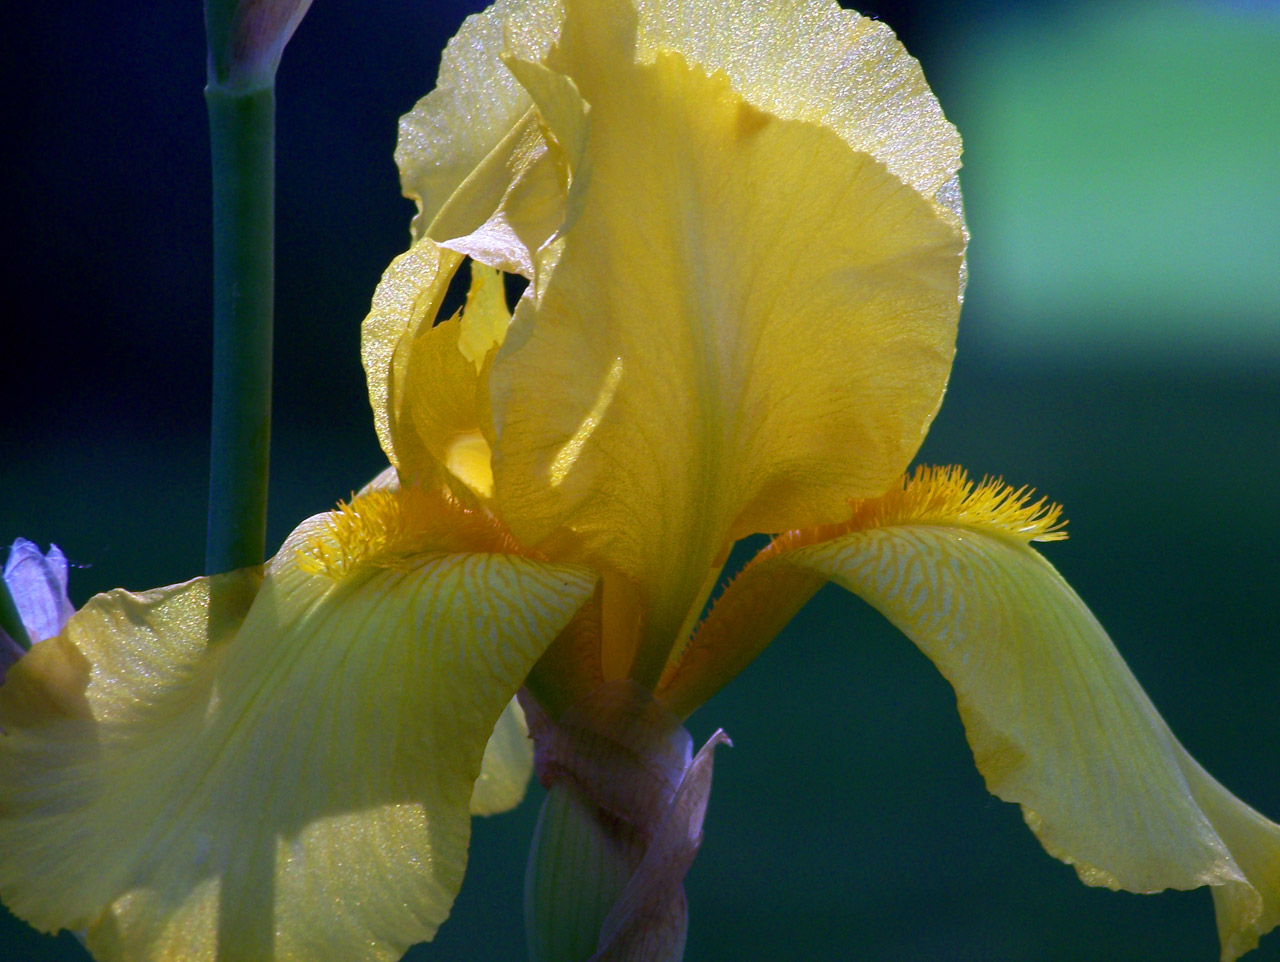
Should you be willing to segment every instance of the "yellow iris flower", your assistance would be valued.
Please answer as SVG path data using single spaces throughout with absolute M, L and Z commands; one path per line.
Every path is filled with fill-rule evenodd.
M 1216 784 L 1176 742 L 1089 611 L 1029 542 L 1061 537 L 1058 509 L 996 483 L 971 484 L 957 468 L 904 473 L 940 404 L 950 369 L 963 285 L 965 234 L 957 184 L 960 144 L 914 62 L 883 25 L 815 0 L 506 0 L 467 22 L 444 56 L 438 88 L 404 119 L 398 158 L 406 192 L 418 201 L 413 247 L 387 269 L 364 327 L 364 359 L 378 434 L 394 468 L 341 509 L 303 522 L 268 565 L 146 592 L 101 594 L 9 670 L 0 700 L 0 896 L 39 929 L 81 929 L 99 959 L 391 959 L 437 931 L 463 879 L 471 813 L 503 810 L 521 798 L 532 761 L 513 696 L 524 685 L 553 718 L 606 682 L 629 677 L 685 718 L 748 663 L 827 579 L 873 603 L 932 659 L 954 687 L 977 763 L 993 793 L 1019 805 L 1044 847 L 1092 884 L 1141 892 L 1212 885 L 1225 960 L 1237 958 L 1280 921 L 1280 829 Z M 752 532 L 783 532 L 727 587 L 699 622 L 733 543 Z M 451 278 L 470 256 L 471 290 L 460 316 L 436 323 Z M 513 316 L 507 310 L 503 272 L 529 279 Z

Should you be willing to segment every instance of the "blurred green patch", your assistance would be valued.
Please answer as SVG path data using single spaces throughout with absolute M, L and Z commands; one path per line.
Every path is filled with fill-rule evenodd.
M 1031 7 L 985 24 L 951 47 L 952 96 L 945 106 L 965 136 L 964 190 L 973 233 L 970 332 L 975 344 L 993 352 L 1068 355 L 1064 360 L 1110 356 L 1157 364 L 1207 359 L 1224 363 L 1280 362 L 1280 6 L 1276 5 L 1203 2 Z

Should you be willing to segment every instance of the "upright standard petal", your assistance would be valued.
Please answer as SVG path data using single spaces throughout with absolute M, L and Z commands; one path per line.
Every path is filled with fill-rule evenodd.
M 559 3 L 554 0 L 521 0 L 497 3 L 481 13 L 468 17 L 443 53 L 436 88 L 400 120 L 400 134 L 395 154 L 405 195 L 415 200 L 419 211 L 412 224 L 415 241 L 429 235 L 428 228 L 463 184 L 488 163 L 491 174 L 509 158 L 519 158 L 514 167 L 523 170 L 537 163 L 542 151 L 525 151 L 512 141 L 512 132 L 526 122 L 532 100 L 501 61 L 502 53 L 512 50 L 537 59 L 554 40 L 561 17 Z M 496 206 L 507 186 L 488 175 L 482 180 Z M 489 215 L 485 213 L 464 232 L 469 233 Z M 449 238 L 430 233 L 440 241 Z
M 871 154 L 896 177 L 950 212 L 958 225 L 963 222 L 957 176 L 960 166 L 961 140 L 955 128 L 945 119 L 917 61 L 902 47 L 887 24 L 842 8 L 833 0 L 639 0 L 638 48 L 646 60 L 667 49 L 676 49 L 709 72 L 724 71 L 735 89 L 754 105 L 784 119 L 809 121 L 831 129 L 856 151 Z
M 487 500 L 492 494 L 486 369 L 497 346 L 502 343 L 509 320 L 501 274 L 472 260 L 472 282 L 464 312 L 421 333 L 407 344 L 409 358 L 403 387 L 405 398 L 403 407 L 416 431 L 415 445 L 421 445 L 445 472 L 445 478 L 456 492 L 461 484 L 471 495 Z
M 963 220 L 956 174 L 960 165 L 960 137 L 945 119 L 916 61 L 900 46 L 887 24 L 858 15 L 827 0 L 638 0 L 637 52 L 646 61 L 665 50 L 678 50 L 709 73 L 722 70 L 745 99 L 780 118 L 814 122 L 831 128 L 855 150 L 875 156 L 895 176 Z M 541 60 L 558 37 L 564 14 L 561 0 L 500 0 L 481 13 L 468 18 L 443 54 L 436 88 L 402 119 L 396 157 L 405 194 L 419 203 L 413 236 L 420 238 L 448 201 L 477 170 L 505 152 L 500 145 L 527 120 L 532 98 L 502 63 L 507 54 L 529 61 Z
M 953 352 L 964 236 L 931 198 L 905 183 L 870 153 L 855 150 L 833 130 L 812 122 L 784 119 L 749 102 L 721 72 L 711 74 L 676 50 L 659 50 L 646 61 L 637 54 L 635 11 L 626 0 L 569 5 L 561 39 L 545 63 L 571 80 L 589 107 L 584 178 L 574 180 L 582 210 L 562 239 L 562 254 L 543 292 L 523 302 L 491 374 L 496 492 L 512 529 L 528 544 L 564 531 L 587 558 L 638 583 L 648 617 L 634 677 L 651 685 L 708 575 L 733 540 L 750 532 L 836 520 L 849 496 L 879 493 L 905 468 L 940 403 Z
M 313 518 L 296 531 L 264 576 L 243 571 L 135 596 L 119 591 L 94 598 L 56 638 L 17 664 L 0 694 L 0 847 L 0 893 L 15 912 L 42 929 L 87 929 L 90 949 L 104 960 L 396 959 L 410 944 L 431 937 L 448 912 L 462 878 L 469 833 L 469 805 L 489 810 L 510 801 L 510 785 L 490 798 L 472 794 L 489 736 L 530 667 L 592 591 L 595 576 L 575 566 L 546 564 L 508 553 L 512 542 L 489 520 L 459 510 L 436 495 L 412 489 L 372 492 L 338 513 Z M 518 757 L 489 765 L 509 781 Z
M 688 705 L 699 674 L 706 676 L 734 662 L 726 629 L 748 627 L 735 642 L 762 648 L 749 626 L 772 623 L 766 612 L 792 603 L 776 595 L 771 573 L 802 580 L 807 590 L 829 578 L 866 599 L 918 645 L 953 686 L 975 760 L 993 794 L 1021 805 L 1025 819 L 1049 853 L 1073 865 L 1085 883 L 1138 892 L 1213 885 L 1224 960 L 1234 959 L 1257 944 L 1258 937 L 1280 923 L 1280 827 L 1249 808 L 1201 770 L 1172 735 L 1097 621 L 1057 572 L 1027 542 L 1060 536 L 1056 509 L 995 482 L 974 486 L 959 470 L 924 470 L 882 498 L 856 503 L 847 523 L 783 536 L 725 592 L 689 649 L 687 662 L 671 672 L 664 701 Z

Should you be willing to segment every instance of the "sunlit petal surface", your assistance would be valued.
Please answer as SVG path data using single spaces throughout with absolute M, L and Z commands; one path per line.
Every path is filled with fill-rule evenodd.
M 433 933 L 447 915 L 465 866 L 470 808 L 491 812 L 514 802 L 526 764 L 509 718 L 489 754 L 489 783 L 472 796 L 487 741 L 531 665 L 593 590 L 594 576 L 578 567 L 541 563 L 499 552 L 509 542 L 490 523 L 417 491 L 377 491 L 339 512 L 303 523 L 265 574 L 240 572 L 138 595 L 118 591 L 96 597 L 70 622 L 65 632 L 23 659 L 0 690 L 0 826 L 0 892 L 14 911 L 42 929 L 88 929 L 88 946 L 101 959 L 392 959 Z
M 409 359 L 404 384 L 405 406 L 416 434 L 412 445 L 423 445 L 438 467 L 443 467 L 452 486 L 463 485 L 472 493 L 484 499 L 491 497 L 493 485 L 488 430 L 487 364 L 494 349 L 501 344 L 511 317 L 505 304 L 501 274 L 473 260 L 471 289 L 464 312 L 423 332 L 408 343 Z
M 1228 959 L 1255 945 L 1259 934 L 1280 922 L 1280 827 L 1259 816 L 1202 773 L 1173 737 L 1096 620 L 1052 566 L 1026 545 L 960 528 L 901 526 L 865 532 L 796 552 L 796 562 L 829 577 L 867 599 L 919 645 L 953 684 L 975 759 L 993 793 L 1022 805 L 1025 818 L 1050 853 L 1074 865 L 1085 883 L 1144 892 L 1214 884 Z
M 662 50 L 677 50 L 709 72 L 725 71 L 736 90 L 755 105 L 785 119 L 804 120 L 828 126 L 854 149 L 872 154 L 897 177 L 960 216 L 956 173 L 960 165 L 960 137 L 944 117 L 917 64 L 883 23 L 858 16 L 826 0 L 774 0 L 765 3 L 740 0 L 641 0 L 636 6 L 638 17 L 637 49 L 646 61 Z M 420 213 L 413 225 L 419 238 L 456 191 L 524 120 L 533 99 L 501 61 L 506 53 L 528 61 L 540 61 L 558 37 L 564 13 L 560 0 L 504 0 L 467 19 L 443 54 L 436 88 L 402 119 L 396 155 L 405 194 L 418 202 Z
M 763 3 L 738 0 L 645 0 L 637 4 L 640 13 L 639 48 L 646 61 L 667 48 L 679 50 L 707 71 L 725 71 L 735 89 L 751 103 L 783 119 L 805 120 L 828 127 L 855 150 L 871 154 L 899 179 L 951 211 L 959 222 L 961 211 L 956 173 L 960 166 L 961 138 L 945 118 L 916 60 L 907 53 L 886 24 L 853 13 L 825 0 L 775 0 Z
M 500 60 L 503 52 L 513 48 L 543 50 L 553 41 L 560 18 L 557 3 L 500 3 L 466 20 L 443 54 L 436 88 L 402 119 L 396 153 L 404 193 L 417 202 L 419 213 L 413 223 L 414 239 L 421 239 L 436 216 L 468 177 L 479 169 L 521 123 L 533 100 Z M 521 9 L 522 16 L 515 20 L 509 15 L 513 8 Z
M 826 127 L 769 115 L 743 98 L 728 81 L 671 50 L 638 61 L 627 3 L 571 6 L 563 37 L 546 62 L 571 78 L 591 109 L 580 213 L 563 238 L 563 252 L 540 298 L 523 302 L 491 376 L 496 491 L 508 523 L 528 543 L 567 529 L 589 558 L 638 582 L 646 609 L 645 638 L 674 640 L 700 585 L 733 538 L 754 531 L 835 520 L 850 495 L 883 491 L 914 453 L 941 398 L 952 358 L 963 242 L 961 232 L 939 207 Z M 636 677 L 655 677 L 665 653 L 660 642 L 648 647 Z

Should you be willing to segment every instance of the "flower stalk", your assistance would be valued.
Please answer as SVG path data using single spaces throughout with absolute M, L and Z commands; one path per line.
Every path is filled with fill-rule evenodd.
M 206 568 L 209 575 L 260 564 L 264 559 L 270 440 L 274 281 L 274 194 L 275 76 L 282 51 L 310 6 L 310 0 L 205 0 L 205 16 L 208 47 L 208 82 L 206 93 L 211 145 L 214 246 L 214 357 L 211 456 Z
M 275 98 L 273 85 L 240 91 L 211 82 L 206 89 L 212 157 L 214 252 L 214 358 L 211 455 L 206 571 L 211 574 L 259 564 L 264 559 L 270 435 L 274 277 L 274 154 Z

